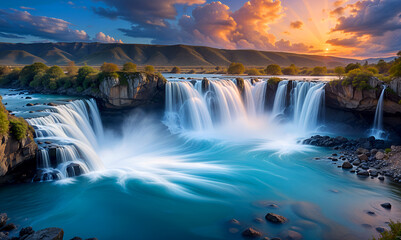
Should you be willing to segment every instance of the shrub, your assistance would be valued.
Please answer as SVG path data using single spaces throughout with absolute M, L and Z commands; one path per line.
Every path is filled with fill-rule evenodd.
M 374 74 L 378 74 L 378 69 L 376 67 L 370 66 L 372 67 L 367 67 L 366 70 L 372 72 Z
M 5 108 L 4 106 L 0 101 L 0 135 L 4 136 L 4 135 L 8 134 L 9 130 L 9 126 L 8 113 Z
M 152 65 L 147 65 L 144 67 L 144 71 L 147 73 L 154 73 L 155 69 Z
M 13 69 L 10 73 L 0 78 L 1 79 L 0 84 L 0 85 L 5 86 L 11 83 L 11 82 L 19 79 L 19 77 L 21 69 L 17 68 Z
M 87 75 L 83 83 L 83 89 L 87 89 L 91 87 L 96 87 L 98 82 L 99 75 L 94 73 Z M 110 73 L 113 74 L 117 75 L 118 78 L 118 76 L 117 73 L 113 72 L 115 73 Z
M 347 73 L 355 69 L 362 69 L 362 66 L 358 63 L 352 63 L 348 64 L 345 68 L 345 72 Z
M 336 68 L 335 66 L 334 73 L 341 79 L 342 77 L 345 73 L 345 68 L 341 66 L 337 66 Z
M 78 92 L 82 92 L 84 90 L 83 87 L 79 86 L 76 88 L 77 93 Z
M 294 75 L 298 74 L 299 71 L 297 67 L 293 64 L 292 64 L 288 67 L 286 67 L 282 69 L 282 73 L 286 75 Z
M 385 153 L 390 153 L 391 152 L 391 148 L 386 148 L 385 151 Z
M 276 64 L 271 64 L 266 67 L 265 72 L 268 75 L 282 75 L 282 72 L 280 66 Z
M 119 70 L 118 66 L 116 64 L 112 63 L 108 63 L 104 62 L 100 69 L 103 72 L 115 72 Z
M 175 74 L 181 73 L 181 69 L 178 67 L 176 66 L 172 68 L 171 73 L 177 73 Z
M 75 62 L 74 61 L 70 61 L 68 64 L 68 67 L 67 65 L 66 69 L 68 76 L 73 76 L 77 74 L 78 70 L 79 69 L 75 66 Z
M 191 74 L 195 74 L 196 73 L 194 69 L 192 69 L 187 73 Z
M 372 76 L 373 78 L 373 73 L 369 71 L 359 69 L 355 69 L 353 70 L 352 70 L 348 73 L 346 78 L 342 83 L 342 85 L 348 85 L 352 84 L 352 86 L 362 90 L 367 89 L 371 89 L 372 87 L 367 83 Z
M 84 67 L 79 68 L 75 84 L 78 86 L 82 86 L 83 83 L 86 77 L 87 76 L 92 73 L 93 73 L 97 72 L 92 67 L 86 66 L 82 66 Z
M 313 68 L 312 73 L 313 76 L 322 76 L 326 74 L 327 72 L 327 68 L 325 67 L 317 66 Z
M 130 72 L 137 72 L 137 65 L 131 62 L 128 62 L 124 64 L 123 67 L 123 71 Z
M 10 74 L 12 70 L 7 66 L 0 66 L 0 76 L 4 76 Z
M 278 84 L 281 80 L 282 82 L 282 79 L 277 77 L 273 77 L 269 78 L 267 82 L 269 83 L 267 84 Z
M 389 73 L 390 73 L 392 77 L 401 77 L 401 61 L 397 61 L 399 62 L 394 63 L 392 67 L 390 68 Z
M 41 71 L 37 73 L 34 77 L 33 81 L 30 82 L 29 86 L 33 88 L 39 87 L 42 86 L 42 81 L 45 75 L 45 71 Z
M 28 86 L 29 84 L 33 79 L 36 74 L 41 71 L 46 71 L 48 68 L 45 64 L 38 62 L 24 67 L 21 71 L 19 75 L 19 80 L 21 85 L 24 86 Z
M 387 73 L 389 70 L 391 66 L 391 65 L 386 62 L 382 59 L 380 59 L 376 65 L 377 68 L 380 74 Z
M 10 120 L 10 132 L 15 139 L 20 140 L 24 139 L 27 133 L 28 129 L 28 125 L 23 118 L 15 118 Z
M 255 68 L 250 68 L 252 69 L 249 69 L 245 72 L 249 75 L 261 75 L 260 71 Z
M 381 236 L 377 239 L 380 240 L 394 240 L 399 239 L 399 236 L 401 236 L 401 223 L 397 221 L 398 222 L 393 222 L 391 219 L 389 224 L 390 230 L 385 230 L 384 232 L 380 233 Z M 374 237 L 373 239 L 375 239 Z
M 59 66 L 55 65 L 46 70 L 46 77 L 51 78 L 58 79 L 64 76 L 64 72 Z
M 232 62 L 229 66 L 227 72 L 229 74 L 241 74 L 245 72 L 245 68 L 243 64 L 241 63 Z

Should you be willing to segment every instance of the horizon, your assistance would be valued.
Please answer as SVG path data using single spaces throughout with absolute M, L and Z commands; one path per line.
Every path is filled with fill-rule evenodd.
M 106 0 L 91 1 L 87 0 L 55 2 L 44 0 L 34 2 L 24 0 L 17 2 L 5 2 L 0 10 L 0 41 L 8 43 L 69 42 L 92 42 L 134 44 L 202 46 L 230 50 L 253 50 L 273 52 L 285 52 L 356 59 L 379 58 L 393 57 L 400 50 L 401 26 L 400 22 L 401 4 L 396 0 L 327 0 L 323 1 L 267 0 L 233 1 L 187 0 L 149 1 L 145 2 L 124 0 L 117 2 Z

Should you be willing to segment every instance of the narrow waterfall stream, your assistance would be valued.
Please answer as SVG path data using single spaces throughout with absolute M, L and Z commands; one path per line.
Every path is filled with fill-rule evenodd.
M 385 91 L 387 87 L 388 86 L 384 85 L 378 101 L 375 113 L 374 121 L 372 129 L 370 131 L 370 135 L 371 135 L 378 139 L 386 139 L 387 137 L 387 135 L 384 129 L 383 128 L 383 102 Z

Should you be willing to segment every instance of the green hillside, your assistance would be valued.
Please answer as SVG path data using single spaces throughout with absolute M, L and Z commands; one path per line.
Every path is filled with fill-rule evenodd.
M 120 65 L 129 61 L 141 65 L 170 66 L 226 66 L 233 62 L 240 62 L 247 66 L 261 67 L 274 63 L 284 66 L 293 65 L 311 67 L 325 65 L 329 67 L 347 64 L 358 60 L 326 56 L 300 54 L 281 52 L 272 52 L 252 50 L 229 50 L 198 46 L 178 45 L 155 45 L 133 44 L 123 44 L 87 43 L 77 42 L 75 43 L 42 43 L 22 44 L 0 43 L 0 64 L 15 65 L 23 65 L 30 64 L 34 62 L 42 62 L 48 65 L 65 65 L 70 61 L 74 61 L 79 65 L 85 64 L 92 65 L 100 65 L 104 62 L 112 62 Z

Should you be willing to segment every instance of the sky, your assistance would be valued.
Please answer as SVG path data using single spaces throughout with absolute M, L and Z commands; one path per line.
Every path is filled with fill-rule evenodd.
M 271 51 L 279 51 L 358 58 L 394 56 L 401 48 L 401 0 L 248 0 L 223 0 L 219 1 L 201 0 L 12 0 L 0 0 L 0 41 L 16 43 L 49 42 L 87 42 L 161 44 L 165 45 L 182 44 L 206 46 L 229 49 L 251 49 Z

